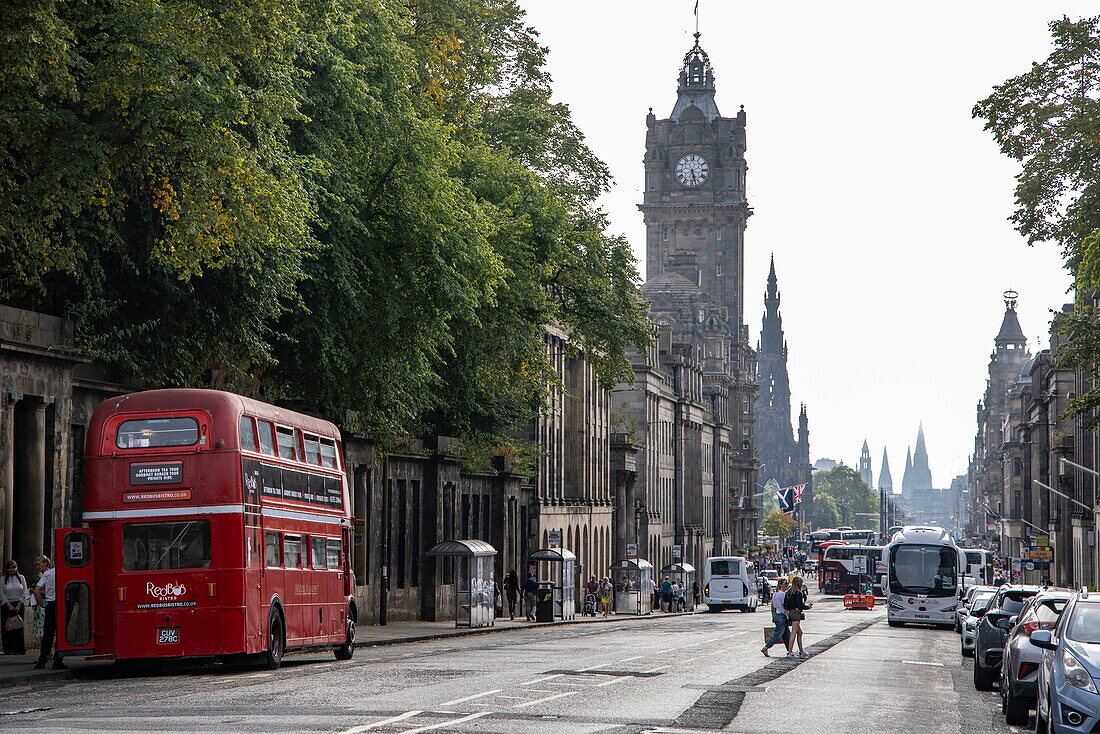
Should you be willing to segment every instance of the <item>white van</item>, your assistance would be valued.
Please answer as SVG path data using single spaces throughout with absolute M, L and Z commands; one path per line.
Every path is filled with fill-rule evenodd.
M 703 570 L 703 600 L 708 606 L 709 611 L 717 612 L 727 609 L 737 608 L 744 612 L 755 612 L 759 601 L 758 586 L 754 564 L 743 557 L 729 556 L 725 557 L 710 557 L 705 560 Z

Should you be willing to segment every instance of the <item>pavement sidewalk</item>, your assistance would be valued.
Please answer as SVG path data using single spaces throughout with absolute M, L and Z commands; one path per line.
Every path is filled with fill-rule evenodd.
M 474 629 L 456 628 L 453 621 L 439 622 L 395 622 L 384 626 L 359 624 L 356 631 L 356 647 L 373 647 L 449 638 L 569 625 L 617 622 L 644 622 L 671 617 L 688 616 L 694 612 L 670 613 L 656 612 L 648 615 L 612 615 L 608 617 L 578 617 L 572 620 L 541 623 L 527 622 L 523 620 L 496 619 L 494 626 Z M 37 683 L 49 682 L 82 677 L 83 673 L 102 669 L 114 663 L 104 661 L 87 661 L 80 657 L 64 659 L 68 669 L 53 670 L 48 667 L 39 671 L 34 668 L 38 652 L 30 652 L 25 655 L 0 655 L 0 689 Z M 696 609 L 706 610 L 704 605 Z

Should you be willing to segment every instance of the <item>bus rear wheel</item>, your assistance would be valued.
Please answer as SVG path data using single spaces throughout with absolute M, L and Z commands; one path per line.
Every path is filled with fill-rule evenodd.
M 279 669 L 285 650 L 285 626 L 281 612 L 277 608 L 272 610 L 269 617 L 268 640 L 268 651 L 262 655 L 263 666 L 271 670 Z
M 349 615 L 346 625 L 346 638 L 344 643 L 334 648 L 335 659 L 343 661 L 352 659 L 354 652 L 355 630 L 355 619 Z

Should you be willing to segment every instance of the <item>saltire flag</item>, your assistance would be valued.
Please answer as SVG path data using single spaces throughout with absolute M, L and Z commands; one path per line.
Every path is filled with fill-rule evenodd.
M 780 511 L 785 512 L 789 512 L 793 509 L 792 496 L 792 487 L 778 489 L 776 492 L 776 500 Z
M 802 500 L 802 496 L 804 489 L 806 485 L 804 484 L 793 486 L 793 504 L 799 504 Z

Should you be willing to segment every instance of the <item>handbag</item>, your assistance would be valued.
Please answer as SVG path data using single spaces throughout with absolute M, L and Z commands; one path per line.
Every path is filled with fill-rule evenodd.
M 6 621 L 4 625 L 4 630 L 8 632 L 20 629 L 24 626 L 24 622 L 23 617 L 17 614 L 12 614 Z

